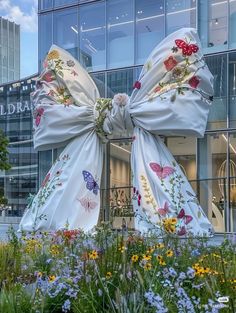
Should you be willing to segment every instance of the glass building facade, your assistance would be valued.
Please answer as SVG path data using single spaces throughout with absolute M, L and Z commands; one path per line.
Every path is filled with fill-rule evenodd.
M 20 26 L 1 17 L 0 18 L 0 84 L 10 81 L 16 80 L 20 78 Z
M 6 206 L 1 207 L 0 216 L 20 216 L 22 215 L 27 204 L 27 199 L 30 194 L 35 194 L 37 189 L 38 157 L 33 148 L 32 135 L 32 120 L 30 94 L 34 89 L 35 83 L 33 79 L 35 77 L 30 77 L 23 80 L 0 85 L 0 127 L 8 138 L 9 140 L 9 161 L 12 167 L 7 171 L 0 171 L 0 187 L 1 191 L 4 191 L 4 195 L 8 202 Z
M 102 97 L 107 97 L 118 92 L 124 92 L 131 94 L 133 84 L 137 79 L 143 64 L 151 51 L 165 36 L 182 27 L 194 27 L 198 29 L 207 63 L 214 77 L 214 100 L 211 107 L 205 136 L 201 139 L 181 137 L 162 138 L 173 154 L 191 183 L 217 232 L 236 231 L 236 34 L 234 30 L 236 25 L 236 0 L 99 0 L 95 1 L 75 0 L 40 0 L 39 5 L 39 72 L 43 60 L 52 43 L 59 45 L 72 53 L 89 72 L 97 84 Z M 103 201 L 103 218 L 107 219 L 112 217 L 115 224 L 128 223 L 132 228 L 130 155 L 131 143 L 131 138 L 122 138 L 109 141 L 105 146 L 105 154 L 102 197 Z M 40 182 L 61 149 L 39 153 L 39 180 Z

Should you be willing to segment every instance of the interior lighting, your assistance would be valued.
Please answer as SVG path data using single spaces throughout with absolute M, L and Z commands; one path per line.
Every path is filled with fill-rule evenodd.
M 232 151 L 236 154 L 236 150 L 235 149 L 232 145 L 231 142 L 229 145 Z M 222 135 L 223 139 L 228 143 L 228 141 L 227 137 L 223 134 Z

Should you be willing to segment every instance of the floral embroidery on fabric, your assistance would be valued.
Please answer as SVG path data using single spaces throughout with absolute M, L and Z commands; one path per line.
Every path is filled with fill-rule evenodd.
M 176 39 L 175 42 L 178 48 L 182 49 L 182 54 L 185 56 L 190 56 L 193 54 L 191 53 L 196 53 L 199 49 L 199 47 L 195 44 L 189 44 L 183 40 L 181 39 Z
M 105 120 L 108 111 L 111 111 L 112 107 L 112 99 L 108 98 L 98 98 L 97 101 L 95 108 L 95 109 L 98 113 L 98 115 L 95 119 L 95 129 L 97 134 L 103 138 L 105 138 L 107 134 L 106 133 L 103 129 L 104 120 Z
M 133 86 L 134 89 L 140 89 L 141 87 L 141 82 L 140 81 L 136 81 Z
M 189 85 L 193 88 L 197 88 L 198 84 L 199 86 L 200 81 L 197 76 L 193 76 L 189 81 Z
M 167 70 L 167 71 L 171 71 L 177 64 L 178 63 L 174 57 L 172 56 L 170 56 L 166 61 L 165 59 L 164 64 Z
M 55 80 L 55 77 L 52 72 L 48 72 L 46 73 L 45 73 L 41 79 L 42 80 L 46 81 L 47 82 L 53 82 L 51 81 Z
M 72 60 L 68 60 L 67 63 L 68 66 L 71 67 L 75 66 L 75 62 Z
M 65 104 L 63 105 L 68 106 L 74 103 L 74 101 L 69 92 L 67 88 L 63 87 L 58 87 L 57 86 L 56 91 L 52 89 L 48 92 L 48 96 L 50 96 L 56 100 L 59 104 Z
M 95 180 L 93 176 L 89 171 L 83 170 L 82 172 L 84 180 L 86 183 L 86 188 L 90 191 L 91 191 L 96 195 L 98 195 L 98 190 L 100 189 L 98 184 L 96 180 Z
M 157 210 L 158 214 L 162 216 L 165 216 L 172 211 L 169 210 L 169 205 L 167 201 L 165 201 L 163 208 L 158 208 Z
M 140 193 L 139 193 L 138 189 L 135 188 L 137 187 L 133 187 L 133 194 L 132 199 L 137 201 L 139 207 L 141 204 L 141 198 L 142 198 Z
M 147 205 L 152 205 L 153 209 L 156 209 L 157 205 L 153 196 L 152 195 L 147 179 L 144 175 L 141 175 L 140 180 L 141 178 L 142 187 L 144 192 L 144 196 L 145 202 Z
M 96 208 L 98 204 L 97 202 L 93 201 L 89 198 L 87 197 L 82 197 L 84 198 L 77 199 L 81 204 L 83 208 L 84 208 L 87 213 L 88 213 L 92 212 L 90 211 Z
M 203 58 L 197 58 L 194 54 L 200 49 L 195 43 L 191 43 L 190 39 L 185 38 L 185 40 L 181 39 L 176 39 L 175 42 L 176 46 L 174 46 L 171 50 L 174 55 L 171 55 L 163 61 L 166 70 L 156 86 L 155 85 L 148 94 L 149 102 L 155 97 L 159 95 L 162 100 L 166 98 L 161 95 L 169 91 L 176 89 L 179 95 L 184 95 L 186 90 L 192 88 L 196 89 L 200 82 L 195 74 L 199 69 L 204 67 L 205 65 Z M 198 66 L 194 74 L 188 68 L 192 65 Z M 176 98 L 176 94 L 171 98 L 171 102 L 174 102 Z M 177 57 L 175 57 L 175 53 Z
M 64 154 L 61 158 L 59 157 L 56 161 L 53 168 L 52 167 L 51 173 L 49 172 L 46 176 L 42 183 L 38 193 L 34 198 L 30 205 L 29 204 L 28 209 L 31 209 L 34 213 L 36 210 L 36 214 L 34 224 L 36 225 L 37 221 L 40 220 L 44 219 L 46 220 L 47 218 L 45 214 L 37 214 L 39 213 L 39 209 L 45 204 L 47 200 L 55 189 L 62 185 L 62 182 L 60 177 L 63 171 L 63 169 L 66 163 L 70 158 L 68 154 Z M 59 167 L 58 169 L 54 174 L 53 171 L 55 166 L 58 166 L 59 163 Z
M 44 108 L 40 107 L 38 108 L 37 108 L 33 111 L 33 115 L 35 122 L 35 123 L 37 127 L 39 126 L 41 121 L 41 117 L 43 116 L 44 112 Z

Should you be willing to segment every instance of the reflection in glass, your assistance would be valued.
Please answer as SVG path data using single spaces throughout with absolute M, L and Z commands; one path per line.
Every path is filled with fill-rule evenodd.
M 39 3 L 39 7 L 41 10 L 48 9 L 52 8 L 53 2 L 53 0 L 38 0 L 40 1 Z
M 187 0 L 189 1 L 183 0 L 178 1 L 174 0 L 168 0 L 166 3 L 166 16 L 167 34 L 169 34 L 183 27 L 196 27 L 196 1 L 194 0 Z
M 134 21 L 133 0 L 119 0 L 115 1 L 109 0 L 107 2 L 107 11 L 108 45 L 107 49 L 108 55 L 108 68 L 117 68 L 127 66 L 134 64 Z
M 74 4 L 78 3 L 78 0 L 54 0 L 54 7 L 62 6 L 65 5 L 65 6 L 67 5 Z
M 108 72 L 107 75 L 107 86 L 114 94 L 119 93 L 126 93 L 129 95 L 130 95 L 133 89 L 133 69 L 128 69 L 124 70 L 121 70 Z
M 67 7 L 67 9 L 59 11 L 55 11 L 53 16 L 54 34 L 53 40 L 55 44 L 65 49 L 70 53 L 76 58 L 77 58 L 78 36 L 78 25 L 77 8 L 69 9 Z
M 209 3 L 208 21 L 209 29 L 208 47 L 218 46 L 227 44 L 227 16 L 228 6 L 227 1 L 217 0 L 210 0 Z
M 105 73 L 101 73 L 101 72 L 99 73 L 91 73 L 91 76 L 97 87 L 100 95 L 100 97 L 104 97 L 111 98 L 113 97 L 113 92 L 112 94 L 110 93 L 107 94 L 106 92 L 105 79 Z
M 216 133 L 218 134 L 207 135 L 203 138 L 198 140 L 198 159 L 197 157 L 198 165 L 198 195 L 201 203 L 203 207 L 206 211 L 216 231 L 225 231 L 224 218 L 226 209 L 227 199 L 227 194 L 226 190 L 227 182 L 227 160 L 227 135 L 223 133 Z
M 167 138 L 167 146 L 175 158 L 177 162 L 180 166 L 183 172 L 188 179 L 189 180 L 195 180 L 196 178 L 196 139 L 191 137 L 170 137 L 172 138 Z
M 105 2 L 99 2 L 91 5 L 87 5 L 81 6 L 79 11 L 80 19 L 80 28 L 79 26 L 80 34 L 80 60 L 83 65 L 90 71 L 97 71 L 95 70 L 105 69 L 106 65 L 105 52 Z
M 152 50 L 164 37 L 164 0 L 157 0 L 159 1 L 153 0 L 146 1 L 140 0 L 136 0 L 136 34 L 136 64 L 143 64 Z
M 214 56 L 210 56 L 206 58 L 206 62 L 214 78 L 214 99 L 210 109 L 207 128 L 212 129 L 222 128 L 226 127 L 227 113 L 227 102 L 226 98 L 227 94 L 227 60 L 226 55 L 216 55 Z
M 236 133 L 232 133 L 229 137 L 229 142 L 230 162 L 229 167 L 230 173 L 230 230 L 234 232 L 236 231 Z
M 235 48 L 236 46 L 236 35 L 235 31 L 236 27 L 236 1 L 231 1 L 233 0 L 229 1 L 229 10 L 230 14 L 229 19 L 229 40 L 230 48 Z
M 229 114 L 230 126 L 232 127 L 236 127 L 236 54 L 235 52 L 229 54 Z
M 52 44 L 52 13 L 47 13 L 39 16 L 39 34 L 41 34 L 39 37 L 39 67 L 42 68 L 43 62 L 46 56 L 46 55 L 50 48 Z

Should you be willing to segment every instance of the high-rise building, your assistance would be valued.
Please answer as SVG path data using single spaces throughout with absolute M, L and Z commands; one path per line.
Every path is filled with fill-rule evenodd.
M 1 17 L 0 18 L 0 84 L 19 79 L 20 77 L 20 26 Z

